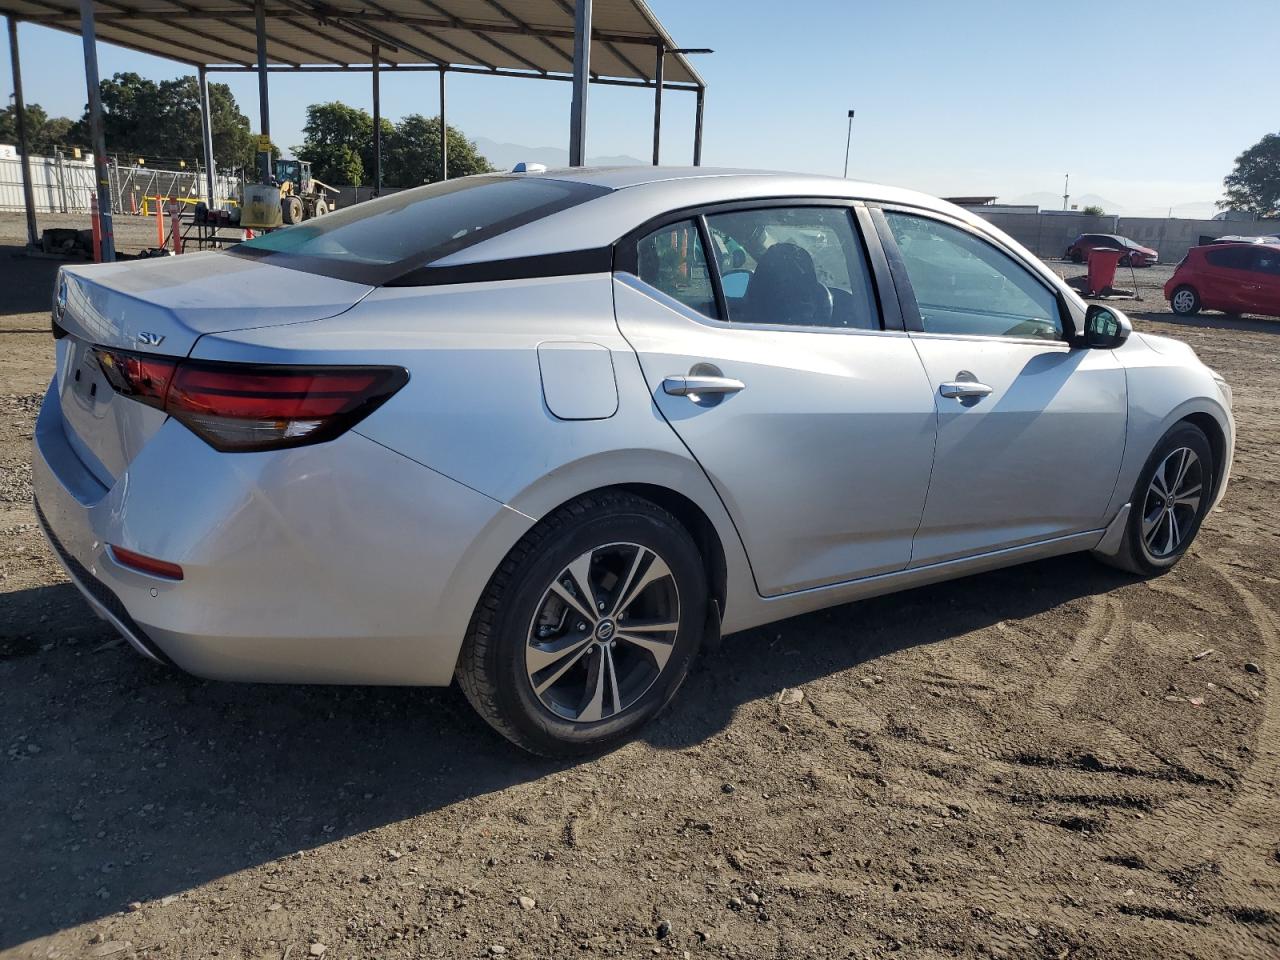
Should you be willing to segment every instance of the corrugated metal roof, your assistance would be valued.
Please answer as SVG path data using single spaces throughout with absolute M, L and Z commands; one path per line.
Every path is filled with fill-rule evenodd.
M 497 73 L 514 72 L 534 77 L 572 74 L 573 61 L 574 0 L 266 0 L 267 55 L 273 67 L 369 65 L 376 43 L 382 63 L 392 65 L 435 65 Z M 256 39 L 253 0 L 95 0 L 96 31 L 101 40 L 194 65 L 256 65 Z M 671 50 L 677 46 L 643 0 L 593 0 L 592 77 L 653 83 L 658 43 Z M 80 33 L 79 0 L 0 0 L 0 12 L 34 23 Z M 703 85 L 701 78 L 683 55 L 671 54 L 666 58 L 664 83 Z

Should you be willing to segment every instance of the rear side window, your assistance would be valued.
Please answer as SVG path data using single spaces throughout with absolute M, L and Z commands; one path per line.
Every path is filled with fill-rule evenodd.
M 846 208 L 780 207 L 708 215 L 707 225 L 719 268 L 729 321 L 760 324 L 880 329 L 879 315 L 870 273 L 860 240 L 854 233 L 850 211 Z
M 1262 273 L 1280 277 L 1280 248 L 1267 247 L 1257 249 L 1257 261 L 1255 269 Z
M 1206 252 L 1205 259 L 1210 265 L 1223 268 L 1244 270 L 1249 269 L 1253 261 L 1253 249 L 1249 247 L 1223 247 L 1216 249 L 1212 249 Z
M 229 248 L 230 254 L 264 260 L 279 266 L 376 285 L 387 283 L 404 273 L 505 232 L 610 192 L 608 188 L 576 182 L 499 175 L 462 178 L 407 190 L 340 210 L 316 219 L 274 231 Z
M 645 283 L 701 314 L 712 319 L 719 319 L 708 263 L 696 223 L 690 219 L 662 227 L 640 240 L 637 246 L 637 276 Z

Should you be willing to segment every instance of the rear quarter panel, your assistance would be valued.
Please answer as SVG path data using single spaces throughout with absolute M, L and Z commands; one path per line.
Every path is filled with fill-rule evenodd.
M 192 353 L 200 358 L 265 362 L 398 364 L 410 370 L 409 383 L 354 431 L 501 503 L 535 521 L 576 496 L 605 486 L 649 483 L 677 492 L 694 502 L 713 523 L 725 553 L 729 588 L 725 628 L 731 631 L 733 612 L 750 604 L 755 589 L 738 534 L 708 480 L 655 407 L 634 352 L 620 334 L 615 321 L 611 275 L 601 274 L 423 287 L 380 288 L 343 316 L 311 323 L 202 338 Z M 538 347 L 585 343 L 610 351 L 617 396 L 600 397 L 596 409 L 608 414 L 595 419 L 561 419 L 545 403 Z M 506 528 L 473 544 L 454 578 L 453 591 L 469 615 L 489 578 L 523 531 Z M 596 352 L 585 348 L 584 361 Z

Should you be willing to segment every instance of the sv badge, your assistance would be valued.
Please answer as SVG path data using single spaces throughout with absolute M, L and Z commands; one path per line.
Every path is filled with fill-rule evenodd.
M 166 337 L 163 335 L 144 331 L 137 334 L 135 339 L 139 344 L 147 346 L 159 346 Z

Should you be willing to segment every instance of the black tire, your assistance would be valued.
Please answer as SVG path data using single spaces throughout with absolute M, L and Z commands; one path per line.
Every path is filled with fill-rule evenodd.
M 303 207 L 300 198 L 296 196 L 287 196 L 281 200 L 282 219 L 285 224 L 290 225 L 301 222 L 303 218 Z
M 1077 248 L 1070 253 L 1070 258 L 1073 263 L 1080 264 L 1084 262 L 1084 255 L 1082 251 Z
M 618 490 L 580 496 L 545 518 L 513 548 L 492 577 L 474 613 L 455 672 L 468 701 L 493 728 L 521 748 L 543 756 L 568 757 L 597 752 L 628 737 L 661 710 L 681 685 L 699 648 L 705 624 L 708 586 L 701 558 L 691 535 L 672 514 L 648 500 Z M 535 691 L 525 664 L 533 629 L 551 587 L 574 560 L 591 551 L 617 543 L 637 544 L 657 554 L 667 564 L 677 592 L 678 622 L 668 659 L 638 699 L 603 719 L 588 723 L 566 718 L 549 708 Z
M 1175 314 L 1189 316 L 1197 314 L 1201 308 L 1201 301 L 1197 291 L 1189 285 L 1181 285 L 1175 289 L 1170 299 L 1170 306 Z
M 1158 443 L 1141 471 L 1130 498 L 1130 512 L 1119 552 L 1113 557 L 1099 556 L 1104 562 L 1143 576 L 1154 576 L 1171 569 L 1186 552 L 1193 541 L 1210 506 L 1214 492 L 1217 466 L 1214 462 L 1212 448 L 1204 432 L 1193 424 L 1183 421 L 1172 427 Z M 1174 452 L 1184 449 L 1192 451 L 1199 460 L 1200 488 L 1199 499 L 1192 516 L 1184 518 L 1178 528 L 1180 536 L 1175 548 L 1168 552 L 1152 551 L 1144 537 L 1144 530 L 1151 517 L 1158 514 L 1157 505 L 1151 498 L 1152 481 L 1157 471 Z
M 320 198 L 315 201 L 314 212 L 314 217 L 320 217 L 325 215 L 330 211 L 327 202 L 322 198 Z

